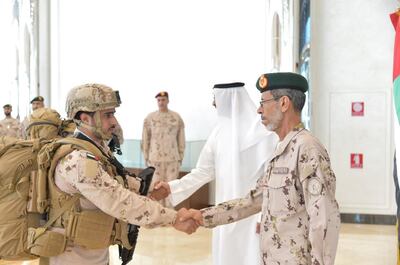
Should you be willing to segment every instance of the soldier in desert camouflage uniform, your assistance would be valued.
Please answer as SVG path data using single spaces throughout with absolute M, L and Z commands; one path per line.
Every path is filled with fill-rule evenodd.
M 85 150 L 75 150 L 59 160 L 54 172 L 54 182 L 61 191 L 70 195 L 81 194 L 80 205 L 83 210 L 100 210 L 107 215 L 131 224 L 150 227 L 173 225 L 178 230 L 191 233 L 197 228 L 197 224 L 192 220 L 188 222 L 181 222 L 182 216 L 188 215 L 187 209 L 182 209 L 177 212 L 171 209 L 165 208 L 158 203 L 135 193 L 139 190 L 137 179 L 128 176 L 125 186 L 116 180 L 116 176 L 111 175 L 105 164 L 89 151 Z M 69 118 L 73 119 L 77 125 L 75 137 L 91 143 L 107 157 L 111 156 L 106 143 L 111 137 L 118 123 L 115 117 L 115 108 L 120 106 L 119 93 L 106 86 L 98 84 L 87 84 L 74 88 L 69 92 L 66 104 L 66 111 Z M 60 255 L 50 258 L 50 264 L 108 264 L 108 248 L 90 249 L 76 245 L 67 245 L 66 251 Z M 57 223 L 51 230 L 61 232 L 66 228 L 60 227 L 62 221 Z
M 168 92 L 161 92 L 156 95 L 159 110 L 148 115 L 144 121 L 141 146 L 145 160 L 148 166 L 152 166 L 156 168 L 156 171 L 154 175 L 154 181 L 162 181 L 166 182 L 174 180 L 178 177 L 180 166 L 184 156 L 185 144 L 184 123 L 179 114 L 168 109 L 169 97 Z M 163 199 L 162 204 L 171 207 L 170 202 Z
M 12 112 L 12 107 L 9 103 L 3 106 L 3 108 L 5 117 L 4 119 L 0 121 L 0 136 L 7 136 L 17 138 L 21 138 L 21 134 L 20 129 L 21 125 L 18 119 L 12 118 L 11 114 Z
M 333 265 L 337 247 L 340 222 L 340 216 L 337 202 L 335 198 L 335 189 L 336 179 L 330 165 L 330 160 L 327 152 L 323 146 L 301 123 L 301 111 L 304 105 L 308 83 L 302 76 L 292 73 L 273 73 L 263 75 L 258 79 L 257 87 L 262 94 L 258 112 L 261 116 L 262 122 L 268 130 L 272 130 L 278 134 L 280 141 L 272 157 L 265 175 L 259 179 L 255 188 L 244 198 L 228 201 L 213 207 L 203 209 L 202 213 L 204 225 L 211 228 L 220 225 L 234 222 L 256 213 L 262 211 L 260 246 L 262 253 L 262 264 L 267 265 Z

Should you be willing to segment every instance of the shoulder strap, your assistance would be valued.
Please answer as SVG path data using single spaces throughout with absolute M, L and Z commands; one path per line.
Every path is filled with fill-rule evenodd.
M 75 150 L 69 145 L 64 145 L 54 142 L 49 145 L 44 147 L 39 155 L 38 159 L 39 167 L 37 181 L 37 202 L 38 212 L 42 213 L 46 212 L 48 208 L 50 202 L 48 197 L 49 195 L 49 190 L 53 189 L 53 194 L 58 194 L 60 190 L 52 188 L 55 186 L 53 176 L 56 166 L 60 159 L 64 157 L 70 153 Z
M 79 148 L 90 152 L 94 155 L 98 157 L 105 157 L 103 153 L 94 145 L 91 143 L 87 141 L 71 137 L 66 137 L 68 138 L 63 138 L 57 141 L 57 143 L 64 144 L 71 144 L 71 145 L 79 147 Z

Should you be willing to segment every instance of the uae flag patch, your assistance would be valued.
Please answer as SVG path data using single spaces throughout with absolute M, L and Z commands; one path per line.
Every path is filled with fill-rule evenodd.
M 86 157 L 89 159 L 97 161 L 99 161 L 99 158 L 96 156 L 92 154 L 88 153 L 86 153 Z

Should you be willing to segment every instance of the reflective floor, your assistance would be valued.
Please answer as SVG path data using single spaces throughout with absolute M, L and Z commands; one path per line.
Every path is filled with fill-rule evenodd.
M 211 265 L 211 231 L 207 229 L 200 229 L 194 234 L 190 236 L 175 231 L 171 228 L 160 228 L 151 230 L 141 229 L 139 241 L 134 259 L 129 265 Z M 368 225 L 342 224 L 337 255 L 335 265 L 396 265 L 396 226 Z M 10 262 L 0 261 L 0 265 L 37 265 L 38 261 L 22 262 Z M 110 264 L 114 265 L 119 264 L 117 249 L 112 246 L 111 251 Z

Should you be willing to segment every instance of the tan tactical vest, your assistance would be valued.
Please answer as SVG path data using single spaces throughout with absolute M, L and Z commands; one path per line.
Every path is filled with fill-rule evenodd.
M 57 256 L 64 252 L 67 244 L 71 244 L 77 246 L 81 246 L 88 249 L 98 249 L 105 248 L 114 244 L 119 244 L 129 249 L 132 247 L 129 243 L 127 236 L 127 223 L 108 215 L 100 210 L 82 210 L 78 199 L 82 197 L 81 193 L 72 196 L 62 191 L 55 185 L 54 178 L 55 169 L 59 161 L 64 157 L 75 150 L 86 150 L 98 157 L 109 175 L 114 177 L 119 183 L 124 184 L 122 177 L 117 175 L 115 168 L 101 152 L 92 144 L 86 141 L 74 138 L 64 138 L 44 147 L 40 152 L 38 156 L 39 169 L 38 174 L 38 210 L 43 213 L 48 211 L 48 221 L 45 225 L 38 228 L 29 228 L 28 240 L 30 252 L 35 255 L 46 257 Z M 65 228 L 65 234 L 48 230 L 49 226 L 54 227 Z

